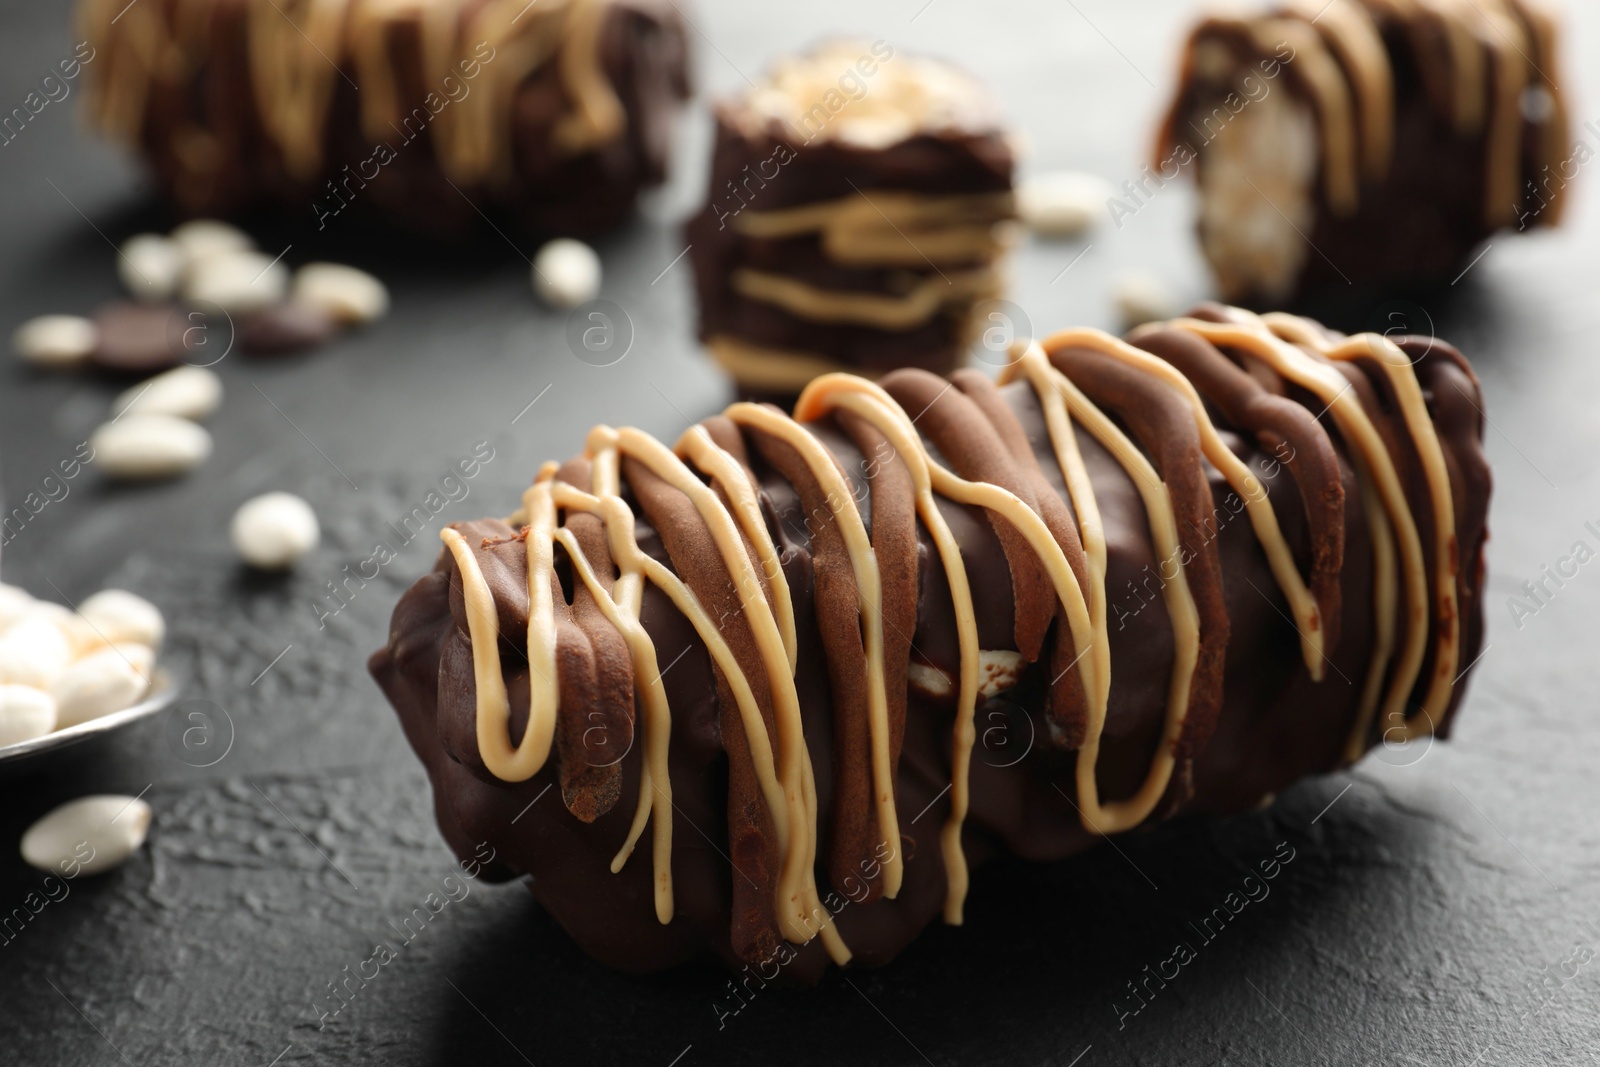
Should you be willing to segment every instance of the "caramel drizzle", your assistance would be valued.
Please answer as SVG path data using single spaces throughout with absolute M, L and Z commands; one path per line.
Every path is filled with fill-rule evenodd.
M 952 755 L 951 811 L 941 841 L 948 886 L 945 919 L 959 925 L 969 877 L 959 836 L 969 803 L 968 781 L 979 680 L 979 649 L 975 606 L 958 545 L 936 504 L 935 492 L 954 502 L 982 507 L 1002 515 L 1020 531 L 1043 562 L 1066 614 L 1078 647 L 1093 647 L 1087 606 L 1068 561 L 1041 518 L 1019 498 L 999 486 L 963 480 L 934 461 L 922 445 L 909 416 L 890 395 L 874 383 L 851 375 L 831 374 L 811 384 L 796 403 L 795 418 L 811 421 L 837 410 L 848 411 L 868 422 L 883 434 L 912 475 L 918 514 L 931 534 L 944 567 L 954 603 L 960 654 L 960 679 Z M 1095 706 L 1103 720 L 1105 689 L 1095 686 Z M 881 645 L 873 655 L 873 672 L 882 681 Z M 1097 677 L 1093 665 L 1083 671 L 1086 681 Z
M 1321 661 L 1317 606 L 1305 587 L 1263 488 L 1220 438 L 1196 390 L 1166 361 L 1095 330 L 1075 330 L 1024 345 L 1005 378 L 1026 377 L 1038 401 L 1078 524 L 1090 581 L 1085 589 L 1040 515 L 1000 485 L 964 480 L 934 460 L 905 410 L 882 387 L 859 377 L 830 373 L 806 387 L 791 418 L 769 407 L 739 402 L 724 415 L 743 430 L 771 436 L 796 451 L 819 483 L 854 570 L 866 658 L 874 815 L 891 858 L 884 866 L 885 894 L 894 898 L 904 879 L 890 753 L 880 574 L 870 536 L 838 462 L 804 424 L 845 411 L 881 432 L 911 476 L 919 515 L 948 578 L 957 626 L 960 674 L 951 748 L 951 808 L 940 838 L 948 885 L 944 918 L 960 923 L 969 881 L 961 833 L 970 804 L 969 775 L 980 674 L 976 608 L 959 546 L 937 507 L 939 497 L 999 514 L 1025 538 L 1050 579 L 1075 648 L 1087 701 L 1087 730 L 1074 767 L 1082 825 L 1100 835 L 1124 831 L 1148 819 L 1173 780 L 1200 646 L 1200 617 L 1186 576 L 1171 492 L 1138 446 L 1047 355 L 1048 348 L 1086 347 L 1141 370 L 1181 393 L 1193 414 L 1204 454 L 1244 498 L 1277 583 L 1302 626 L 1302 653 L 1313 676 Z M 515 748 L 508 740 L 509 711 L 498 652 L 498 617 L 490 589 L 469 546 L 455 529 L 440 532 L 460 571 L 474 661 L 478 738 L 484 765 L 503 781 L 525 781 L 548 761 L 560 696 L 555 663 L 555 544 L 630 648 L 643 711 L 639 801 L 629 832 L 610 869 L 620 872 L 648 824 L 653 824 L 655 912 L 663 924 L 674 916 L 671 873 L 672 807 L 667 757 L 671 718 L 652 640 L 639 621 L 645 582 L 658 586 L 693 626 L 735 698 L 762 798 L 774 825 L 781 865 L 773 904 L 784 937 L 798 944 L 820 935 L 831 958 L 842 965 L 852 957 L 816 890 L 819 808 L 795 682 L 797 646 L 791 593 L 759 504 L 761 488 L 743 465 L 696 425 L 670 450 L 640 430 L 598 427 L 589 434 L 590 491 L 556 480 L 556 465 L 546 463 L 510 521 L 525 526 L 530 606 L 527 638 L 532 686 L 528 729 Z M 1406 580 L 1406 636 L 1385 700 L 1386 719 L 1412 737 L 1431 728 L 1451 696 L 1456 644 L 1454 568 L 1452 501 L 1442 454 L 1410 362 L 1392 344 L 1369 335 L 1332 343 L 1297 319 L 1238 315 L 1230 324 L 1178 319 L 1168 324 L 1244 353 L 1318 396 L 1348 442 L 1373 529 L 1377 640 L 1352 743 L 1365 737 L 1392 652 L 1396 565 Z M 1104 526 L 1074 425 L 1080 425 L 1115 457 L 1142 496 L 1154 550 L 1181 563 L 1162 591 L 1174 633 L 1174 658 L 1162 735 L 1141 788 L 1123 800 L 1102 800 L 1095 775 L 1110 696 L 1111 666 L 1106 597 L 1107 547 Z M 635 460 L 692 501 L 736 587 L 761 659 L 775 724 L 769 732 L 752 680 L 691 588 L 636 543 L 634 514 L 621 494 L 621 460 Z M 1333 362 L 1375 356 L 1392 384 L 1427 479 L 1440 554 L 1436 670 L 1420 710 L 1431 712 L 1425 727 L 1403 709 L 1420 668 L 1429 627 L 1422 548 L 1393 457 Z M 601 521 L 618 575 L 609 592 L 599 581 L 575 536 L 557 522 L 560 511 L 593 513 Z
M 743 210 L 734 220 L 734 226 L 744 237 L 777 239 L 819 233 L 822 247 L 833 261 L 847 265 L 923 267 L 931 263 L 957 263 L 994 258 L 1005 246 L 996 226 L 1015 215 L 1013 195 L 1009 192 L 938 196 L 890 190 L 875 190 L 870 194 L 854 194 L 833 200 L 768 211 Z
M 1388 177 L 1394 150 L 1394 76 L 1379 28 L 1380 19 L 1398 20 L 1413 29 L 1428 21 L 1440 27 L 1448 54 L 1449 80 L 1429 79 L 1428 90 L 1460 136 L 1485 135 L 1485 223 L 1495 229 L 1514 220 L 1520 203 L 1522 96 L 1533 70 L 1546 86 L 1552 102 L 1551 114 L 1541 120 L 1534 172 L 1561 162 L 1566 122 L 1562 90 L 1543 72 L 1555 69 L 1556 45 L 1552 17 L 1535 6 L 1515 0 L 1332 0 L 1291 0 L 1281 16 L 1209 19 L 1198 27 L 1187 43 L 1182 83 L 1192 80 L 1194 50 L 1204 35 L 1219 29 L 1245 34 L 1259 49 L 1270 52 L 1279 40 L 1289 40 L 1296 51 L 1294 66 L 1304 74 L 1301 82 L 1320 116 L 1328 202 L 1336 214 L 1353 215 L 1359 207 L 1358 172 L 1375 182 Z M 1173 145 L 1179 99 L 1164 125 L 1157 157 Z M 1560 219 L 1560 190 L 1540 222 L 1552 226 Z M 1494 69 L 1494 95 L 1490 101 L 1487 72 Z
M 1280 313 L 1263 317 L 1234 310 L 1235 323 L 1221 324 L 1180 318 L 1171 324 L 1190 330 L 1214 344 L 1242 352 L 1319 397 L 1350 447 L 1349 455 L 1361 484 L 1375 548 L 1375 609 L 1379 636 L 1348 751 L 1360 755 L 1377 705 L 1378 688 L 1389 662 L 1388 639 L 1400 600 L 1394 578 L 1393 556 L 1404 581 L 1405 636 L 1382 703 L 1386 732 L 1398 731 L 1403 740 L 1426 735 L 1442 717 L 1450 699 L 1459 649 L 1453 500 L 1441 449 L 1409 359 L 1389 340 L 1369 333 L 1332 342 L 1302 321 Z M 1433 613 L 1439 624 L 1434 675 L 1418 712 L 1407 717 L 1406 705 L 1425 656 L 1430 623 L 1427 571 L 1421 540 L 1395 462 L 1348 382 L 1331 363 L 1363 359 L 1378 361 L 1396 394 L 1428 485 L 1435 529 L 1435 574 L 1438 602 Z M 1324 356 L 1320 362 L 1297 345 Z
M 1262 316 L 1262 321 L 1277 337 L 1307 346 L 1332 361 L 1351 362 L 1365 359 L 1378 363 L 1396 396 L 1408 432 L 1417 451 L 1430 500 L 1434 530 L 1434 575 L 1437 597 L 1432 609 L 1439 625 L 1433 674 L 1417 714 L 1426 714 L 1432 724 L 1441 718 L 1448 704 L 1459 656 L 1459 614 L 1457 592 L 1458 550 L 1456 538 L 1454 503 L 1444 456 L 1418 382 L 1407 355 L 1386 338 L 1369 335 L 1334 342 L 1306 326 L 1303 320 L 1279 312 Z M 1404 724 L 1407 738 L 1426 732 L 1415 726 L 1415 714 Z M 1403 717 L 1403 708 L 1390 710 L 1391 722 L 1397 709 Z
M 1074 418 L 1114 456 L 1136 486 L 1146 510 L 1158 558 L 1179 558 L 1180 546 L 1171 493 L 1140 449 L 1062 372 L 1051 363 L 1040 346 L 1031 343 L 1002 378 L 1008 381 L 1018 367 L 1026 375 L 1046 412 L 1047 427 L 1076 511 L 1080 512 L 1080 536 L 1087 558 L 1091 582 L 1093 643 L 1086 647 L 1074 632 L 1080 656 L 1091 651 L 1093 669 L 1084 672 L 1085 691 L 1089 694 L 1086 738 L 1077 756 L 1076 778 L 1082 822 L 1091 832 L 1107 834 L 1132 828 L 1149 816 L 1169 784 L 1176 761 L 1176 744 L 1187 715 L 1189 693 L 1199 649 L 1199 616 L 1182 566 L 1162 590 L 1175 636 L 1175 655 L 1164 731 L 1145 781 L 1133 797 L 1103 804 L 1095 773 L 1109 700 L 1111 676 L 1109 631 L 1106 610 L 1107 545 L 1097 500 L 1072 428 Z M 1123 343 L 1097 331 L 1073 331 L 1074 341 L 1105 352 Z
M 281 153 L 289 173 L 300 180 L 314 179 L 324 166 L 325 129 L 338 80 L 345 76 L 334 64 L 348 56 L 356 69 L 362 132 L 373 141 L 386 141 L 413 112 L 400 97 L 401 78 L 389 40 L 395 27 L 414 22 L 420 35 L 423 72 L 430 92 L 444 100 L 447 76 L 469 86 L 467 93 L 428 117 L 436 155 L 448 178 L 470 182 L 507 178 L 512 166 L 512 99 L 528 77 L 554 60 L 572 110 L 558 121 L 551 135 L 552 152 L 575 156 L 615 140 L 626 127 L 626 114 L 600 64 L 600 37 L 610 5 L 603 0 L 488 0 L 476 9 L 458 0 L 249 0 L 246 23 L 249 76 L 261 124 Z M 95 68 L 107 71 L 92 87 L 89 111 L 94 124 L 111 135 L 137 146 L 153 85 L 182 83 L 206 64 L 211 3 L 180 0 L 167 13 L 163 4 L 124 5 L 118 0 L 83 0 L 79 22 L 87 39 L 106 57 Z M 474 79 L 464 79 L 455 67 L 482 44 L 496 49 Z M 189 138 L 207 132 L 193 126 L 172 135 Z
M 885 330 L 910 330 L 930 321 L 945 306 L 965 304 L 1000 294 L 1002 280 L 992 267 L 923 278 L 902 294 L 839 291 L 820 288 L 785 275 L 741 267 L 731 273 L 728 284 L 741 296 L 771 304 L 797 317 L 822 323 L 863 325 Z
M 867 293 L 820 288 L 781 274 L 742 268 L 733 272 L 728 284 L 740 297 L 774 306 L 795 317 L 818 323 L 862 325 L 890 331 L 914 330 L 945 310 L 964 315 L 969 336 L 977 332 L 976 304 L 1001 292 L 1002 279 L 995 263 L 1007 245 L 1004 223 L 1015 216 L 1014 198 L 1010 192 L 936 196 L 900 191 L 876 190 L 840 198 L 770 211 L 742 210 L 731 223 L 740 235 L 755 239 L 784 239 L 816 234 L 823 253 L 834 262 L 858 268 L 902 268 L 916 277 L 911 287 L 901 294 Z M 817 352 L 769 348 L 730 334 L 717 334 L 705 339 L 712 356 L 747 389 L 797 392 L 813 379 L 832 372 L 866 373 L 863 368 L 847 366 Z M 968 268 L 940 270 L 940 265 Z
M 1313 680 L 1322 681 L 1326 640 L 1320 609 L 1299 572 L 1292 551 L 1282 533 L 1262 484 L 1219 436 L 1197 391 L 1184 375 L 1159 357 L 1096 330 L 1079 329 L 1057 332 L 1044 342 L 1050 350 L 1073 346 L 1090 347 L 1157 378 L 1183 396 L 1192 411 L 1206 458 L 1216 467 L 1243 500 L 1257 536 L 1267 556 L 1273 576 L 1288 601 L 1300 635 L 1303 657 Z
M 1295 16 L 1318 26 L 1329 49 L 1345 69 L 1357 72 L 1349 84 L 1356 103 L 1363 174 L 1370 180 L 1381 181 L 1388 171 L 1392 158 L 1394 134 L 1394 95 L 1393 76 L 1381 36 L 1372 20 L 1363 16 L 1362 8 L 1346 3 L 1321 4 L 1316 0 L 1293 0 L 1287 7 Z

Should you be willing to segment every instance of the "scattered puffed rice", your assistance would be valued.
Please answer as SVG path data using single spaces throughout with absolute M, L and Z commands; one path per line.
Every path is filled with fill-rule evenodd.
M 0 633 L 27 614 L 36 602 L 32 595 L 19 587 L 0 583 Z
M 212 446 L 210 434 L 203 428 L 186 420 L 167 415 L 129 414 L 98 428 L 89 439 L 97 464 L 109 477 L 127 480 L 146 480 L 170 477 L 186 472 L 201 464 L 209 456 Z
M 57 714 L 55 700 L 48 692 L 29 686 L 14 684 L 0 684 L 0 746 L 10 745 L 48 734 L 56 728 Z
M 97 874 L 117 866 L 133 855 L 144 843 L 152 818 L 150 806 L 140 798 L 112 795 L 98 795 L 80 798 L 61 805 L 34 823 L 23 835 L 20 848 L 22 859 L 37 869 L 72 877 Z
M 112 415 L 120 415 L 125 412 L 149 415 L 166 415 L 196 421 L 211 415 L 220 404 L 223 392 L 221 378 L 214 372 L 203 367 L 180 366 L 158 375 L 123 392 L 113 402 Z
M 1115 188 L 1099 177 L 1085 173 L 1062 171 L 1035 176 L 1022 182 L 1017 193 L 1019 214 L 1025 223 L 1036 232 L 1051 236 L 1077 236 L 1092 227 L 1105 209 L 1106 202 L 1115 195 Z
M 79 605 L 79 613 L 104 643 L 134 643 L 158 650 L 164 638 L 165 625 L 162 613 L 155 605 L 131 592 L 115 589 L 107 589 L 90 596 Z
M 261 569 L 280 570 L 289 567 L 316 547 L 320 537 L 320 529 L 314 512 L 308 503 L 299 497 L 285 492 L 272 492 L 250 499 L 237 510 L 231 523 L 231 537 L 237 550 L 246 563 Z
M 544 245 L 536 255 L 533 267 L 533 282 L 538 295 L 553 307 L 561 309 L 573 308 L 596 298 L 601 284 L 601 262 L 594 250 L 582 242 L 567 238 L 559 238 Z
M 53 314 L 36 317 L 24 323 L 13 333 L 12 344 L 18 355 L 32 364 L 50 367 L 64 367 L 77 365 L 85 361 L 94 350 L 98 340 L 98 329 L 91 320 L 78 316 Z
M 0 634 L 0 683 L 28 685 L 40 689 L 50 689 L 67 668 L 74 654 L 73 646 L 58 620 L 43 612 L 32 612 Z
M 948 674 L 936 667 L 913 661 L 908 665 L 908 683 L 925 695 L 940 699 L 947 699 L 953 692 L 953 682 Z
M 89 654 L 69 666 L 50 690 L 56 701 L 58 728 L 65 728 L 125 709 L 137 703 L 147 691 L 153 672 L 154 655 L 151 649 L 141 644 L 116 644 Z
M 1131 328 L 1149 322 L 1170 319 L 1177 315 L 1177 308 L 1167 288 L 1158 277 L 1142 272 L 1123 272 L 1112 279 L 1113 299 L 1126 327 Z
M 252 251 L 230 251 L 211 254 L 194 263 L 186 274 L 182 292 L 186 301 L 214 304 L 229 315 L 245 315 L 265 308 L 282 300 L 288 288 L 289 273 L 283 263 L 261 253 Z
M 191 267 L 203 259 L 219 253 L 250 251 L 255 248 L 254 242 L 246 233 L 227 223 L 210 219 L 196 219 L 182 224 L 172 231 L 170 237 L 182 254 L 185 267 Z
M 177 291 L 186 267 L 186 254 L 176 241 L 156 234 L 139 234 L 127 240 L 120 249 L 117 264 L 119 277 L 131 295 L 142 301 L 158 302 L 170 299 Z
M 1024 665 L 1023 658 L 1019 653 L 1008 650 L 979 650 L 979 699 L 987 699 L 1013 688 L 1017 683 Z
M 318 307 L 336 320 L 348 324 L 364 324 L 380 318 L 388 312 L 389 294 L 383 283 L 373 276 L 356 268 L 340 264 L 319 262 L 304 265 L 295 272 L 290 293 L 292 301 Z

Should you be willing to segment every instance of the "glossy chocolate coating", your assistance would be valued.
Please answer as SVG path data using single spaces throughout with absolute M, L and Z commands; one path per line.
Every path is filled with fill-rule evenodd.
M 482 228 L 480 209 L 534 234 L 589 234 L 613 226 L 632 211 L 638 192 L 664 181 L 675 114 L 689 94 L 686 31 L 673 5 L 642 0 L 610 0 L 598 46 L 599 65 L 627 116 L 621 135 L 591 150 L 567 156 L 550 150 L 552 131 L 571 106 L 555 62 L 545 62 L 514 90 L 504 121 L 511 123 L 512 173 L 503 179 L 452 183 L 437 159 L 433 129 L 397 128 L 377 142 L 361 128 L 355 64 L 348 54 L 329 57 L 338 66 L 321 141 L 322 168 L 309 180 L 289 168 L 263 122 L 252 87 L 249 0 L 211 0 L 198 59 L 184 78 L 152 80 L 139 122 L 135 143 L 159 188 L 183 216 L 232 215 L 266 205 L 313 215 L 321 223 L 345 210 L 381 224 L 448 237 Z M 404 114 L 443 98 L 448 88 L 429 79 L 418 22 L 401 19 L 388 25 L 385 43 L 396 73 L 395 95 Z M 204 129 L 211 143 L 198 166 L 188 131 Z M 459 76 L 451 93 L 489 91 Z M 470 20 L 482 0 L 467 0 L 458 17 Z M 159 0 L 171 19 L 176 0 Z
M 400 600 L 388 644 L 370 663 L 432 779 L 441 830 L 463 857 L 485 840 L 497 850 L 493 877 L 525 876 L 542 904 L 591 955 L 617 969 L 648 972 L 708 953 L 796 981 L 814 981 L 829 964 L 819 942 L 782 946 L 775 962 L 738 941 L 732 914 L 735 880 L 760 872 L 729 866 L 729 741 L 719 729 L 718 679 L 701 640 L 663 593 L 647 585 L 642 621 L 654 641 L 673 714 L 670 756 L 676 826 L 672 866 L 678 914 L 665 926 L 653 914 L 650 859 L 642 847 L 615 876 L 607 868 L 632 819 L 641 753 L 635 744 L 621 757 L 620 796 L 609 810 L 588 822 L 561 808 L 555 763 L 515 786 L 493 778 L 476 755 L 472 664 L 457 567 L 448 554 Z M 1344 444 L 1333 434 L 1342 498 L 1343 541 L 1336 583 L 1340 602 L 1325 680 L 1313 683 L 1300 657 L 1298 636 L 1238 497 L 1209 463 L 1196 470 L 1220 510 L 1212 532 L 1227 634 L 1218 713 L 1193 740 L 1192 765 L 1168 790 L 1156 815 L 1245 811 L 1302 777 L 1339 767 L 1373 644 L 1372 541 Z M 898 898 L 885 900 L 825 869 L 841 762 L 852 755 L 837 735 L 812 563 L 819 529 L 792 485 L 751 447 L 763 508 L 794 597 L 799 644 L 796 677 L 819 801 L 818 883 L 839 902 L 837 925 L 860 965 L 883 964 L 940 914 L 947 886 L 937 836 L 948 810 L 953 702 L 911 688 L 896 782 L 906 872 Z M 1054 861 L 1095 844 L 1076 811 L 1072 753 L 1048 707 L 1048 690 L 1064 666 L 1049 642 L 1014 688 L 979 705 L 964 846 L 972 868 L 999 854 Z M 1174 646 L 1144 505 L 1125 467 L 1087 432 L 1076 434 L 1106 525 L 1113 685 L 1098 771 L 1101 792 L 1112 799 L 1130 794 L 1142 779 L 1161 731 Z M 1400 348 L 1413 358 L 1444 453 L 1456 510 L 1461 661 L 1474 660 L 1482 641 L 1482 546 L 1489 488 L 1475 378 L 1460 355 L 1440 341 L 1402 338 Z M 938 505 L 956 538 L 974 595 L 981 648 L 1017 648 L 1019 612 L 1007 553 L 988 513 L 941 498 Z M 928 531 L 917 523 L 917 594 L 911 659 L 957 674 L 958 652 L 951 596 Z M 1229 446 L 1262 480 L 1303 573 L 1311 570 L 1314 536 L 1296 477 L 1265 437 L 1237 431 L 1213 411 Z M 1427 545 L 1427 486 L 1380 375 L 1349 364 L 1345 372 L 1388 444 Z M 505 634 L 525 633 L 527 594 L 521 542 L 506 540 L 480 551 Z M 1021 381 L 998 389 L 1060 502 L 1071 507 L 1034 391 Z M 849 477 L 865 512 L 873 499 L 863 482 L 872 465 L 835 418 L 807 424 Z M 635 505 L 639 546 L 693 579 L 651 526 L 650 504 Z M 511 538 L 515 531 L 497 520 L 464 525 L 468 540 Z M 526 667 L 507 667 L 512 708 L 526 707 Z M 1316 411 L 1324 405 L 1279 381 L 1273 390 Z M 917 386 L 916 371 L 885 379 L 893 394 Z M 1458 686 L 1435 733 L 1445 736 L 1462 691 Z M 573 461 L 558 477 L 585 478 L 584 461 Z M 999 890 L 979 873 L 974 892 Z M 1201 308 L 1196 316 L 1221 319 L 1223 309 Z

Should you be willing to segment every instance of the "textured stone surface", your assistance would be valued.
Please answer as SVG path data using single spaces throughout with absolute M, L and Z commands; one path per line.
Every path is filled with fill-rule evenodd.
M 187 479 L 148 488 L 109 487 L 90 463 L 3 548 L 4 577 L 39 594 L 78 599 L 109 583 L 143 594 L 164 609 L 187 702 L 165 717 L 22 768 L 0 768 L 0 915 L 42 884 L 14 851 L 23 828 L 59 801 L 90 792 L 144 793 L 156 813 L 147 848 L 118 871 L 76 882 L 0 948 L 0 1063 L 268 1064 L 671 1063 L 1143 1064 L 1586 1063 L 1600 1038 L 1600 960 L 1558 980 L 1575 943 L 1600 951 L 1594 653 L 1600 562 L 1587 565 L 1519 628 L 1505 601 L 1581 539 L 1600 549 L 1600 419 L 1595 410 L 1600 225 L 1590 196 L 1578 196 L 1570 230 L 1527 240 L 1501 239 L 1446 297 L 1359 307 L 1343 325 L 1435 329 L 1472 356 L 1486 384 L 1497 485 L 1492 521 L 1489 647 L 1451 743 L 1371 756 L 1353 772 L 1299 785 L 1268 811 L 1227 821 L 1168 825 L 1054 868 L 986 870 L 975 884 L 965 928 L 936 928 L 887 970 L 831 976 L 818 990 L 748 992 L 742 1009 L 719 972 L 700 968 L 640 981 L 593 967 L 518 887 L 471 884 L 319 1029 L 329 989 L 458 870 L 434 831 L 425 780 L 364 668 L 398 592 L 433 556 L 431 536 L 419 538 L 319 626 L 326 584 L 362 562 L 481 439 L 496 455 L 436 521 L 505 511 L 541 459 L 567 455 L 602 417 L 668 436 L 727 401 L 728 387 L 692 347 L 688 280 L 681 241 L 672 222 L 699 205 L 707 131 L 696 120 L 676 180 L 633 227 L 601 244 L 608 298 L 625 308 L 637 337 L 625 360 L 597 368 L 570 354 L 566 319 L 528 295 L 526 261 L 492 233 L 466 250 L 417 247 L 307 219 L 251 225 L 262 248 L 292 264 L 323 258 L 370 268 L 392 288 L 392 316 L 305 359 L 263 362 L 227 356 L 213 459 Z M 714 44 L 698 56 L 706 85 L 731 89 L 770 55 L 836 27 L 964 59 L 990 80 L 1033 144 L 1028 166 L 1133 178 L 1169 77 L 1185 4 L 1075 4 L 796 5 L 773 11 L 703 0 L 690 15 Z M 39 312 L 87 312 L 118 293 L 110 240 L 172 224 L 151 210 L 132 169 L 76 130 L 69 101 L 47 105 L 0 154 L 0 334 Z M 1184 301 L 1206 292 L 1188 227 L 1189 193 L 1169 186 L 1131 217 L 1079 243 L 1026 243 L 1014 267 L 1015 299 L 1039 328 L 1114 324 L 1109 278 L 1122 267 L 1155 270 Z M 124 383 L 40 372 L 0 362 L 0 470 L 7 502 L 17 504 L 84 441 Z M 248 496 L 280 487 L 306 496 L 324 523 L 324 543 L 289 576 L 251 575 L 228 547 L 227 519 Z M 72 44 L 64 2 L 8 10 L 0 45 L 0 107 L 17 105 Z M 1193 929 L 1284 841 L 1294 860 L 1208 944 Z M 1134 1016 L 1128 988 L 1182 941 L 1196 956 Z M 1600 52 L 1600 11 L 1580 9 L 1568 48 L 1572 71 Z M 1600 114 L 1600 97 L 1573 77 L 1577 118 Z M 216 747 L 183 748 L 183 731 L 206 722 Z

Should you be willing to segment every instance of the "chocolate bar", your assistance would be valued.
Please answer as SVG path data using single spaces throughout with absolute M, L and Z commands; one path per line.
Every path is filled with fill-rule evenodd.
M 716 134 L 707 204 L 687 227 L 700 310 L 699 337 L 745 392 L 791 397 L 813 377 L 839 369 L 874 376 L 905 365 L 946 373 L 962 363 L 982 324 L 976 311 L 1003 291 L 998 265 L 1006 243 L 1002 224 L 1014 217 L 1011 146 L 990 95 L 971 76 L 943 62 L 901 53 L 885 42 L 834 41 L 801 56 L 782 59 L 749 93 L 716 105 Z
M 577 459 L 544 465 L 512 515 L 450 525 L 436 566 L 399 600 L 387 645 L 369 663 L 429 774 L 443 836 L 497 879 L 522 877 L 556 920 L 597 960 L 645 972 L 704 955 L 807 983 L 835 964 L 884 964 L 936 919 L 961 923 L 968 891 L 996 891 L 970 873 L 999 855 L 1054 861 L 1158 819 L 1251 810 L 1299 779 L 1350 764 L 1374 745 L 1447 734 L 1482 639 L 1483 554 L 1489 486 L 1477 381 L 1461 354 L 1437 339 L 1338 335 L 1308 320 L 1210 305 L 1119 338 L 1073 329 L 1019 348 L 997 384 L 971 368 L 945 378 L 906 368 L 878 380 L 830 373 L 805 388 L 793 413 L 744 401 L 692 427 L 671 449 L 639 430 L 596 427 Z
M 1559 66 L 1557 21 L 1534 0 L 1473 0 L 1427 3 L 1405 0 L 1297 0 L 1255 16 L 1206 18 L 1193 28 L 1184 50 L 1176 95 L 1158 136 L 1155 158 L 1129 197 L 1145 197 L 1192 165 L 1199 193 L 1198 236 L 1225 299 L 1274 307 L 1335 286 L 1412 291 L 1451 282 L 1471 263 L 1473 252 L 1500 229 L 1555 226 L 1561 218 L 1566 186 L 1583 160 L 1573 160 Z
M 397 4 L 254 0 L 80 0 L 79 29 L 91 46 L 89 122 L 143 157 L 162 191 L 183 215 L 231 215 L 268 202 L 309 213 L 322 229 L 348 209 L 391 225 L 452 235 L 481 226 L 480 208 L 537 233 L 587 233 L 612 225 L 632 210 L 638 192 L 664 178 L 673 116 L 688 93 L 684 27 L 673 4 L 644 0 L 426 0 Z

